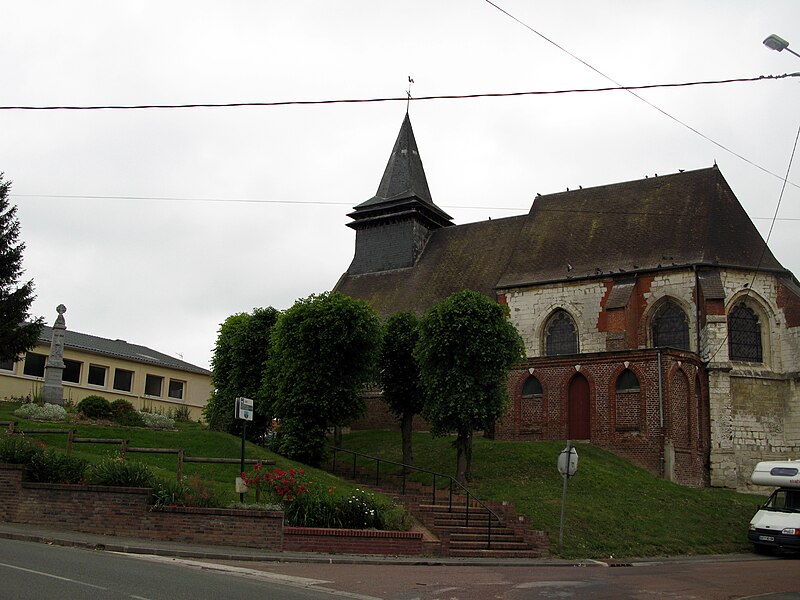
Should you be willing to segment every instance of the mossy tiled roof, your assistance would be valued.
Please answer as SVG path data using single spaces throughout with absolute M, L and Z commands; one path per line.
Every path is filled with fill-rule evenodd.
M 433 232 L 420 258 L 413 267 L 360 275 L 343 274 L 335 289 L 341 293 L 367 301 L 383 316 L 407 309 L 420 313 L 444 297 L 464 289 L 478 290 L 492 297 L 506 289 L 591 278 L 626 277 L 638 273 L 685 267 L 737 268 L 788 273 L 773 256 L 716 166 L 710 168 L 536 197 L 528 215 L 442 228 Z

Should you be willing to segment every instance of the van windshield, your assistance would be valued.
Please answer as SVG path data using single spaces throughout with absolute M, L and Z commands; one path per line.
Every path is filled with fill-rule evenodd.
M 779 489 L 774 492 L 763 506 L 763 509 L 784 512 L 800 512 L 800 490 L 795 490 Z

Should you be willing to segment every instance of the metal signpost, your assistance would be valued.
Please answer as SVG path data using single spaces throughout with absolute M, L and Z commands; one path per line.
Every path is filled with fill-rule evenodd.
M 560 523 L 560 529 L 558 549 L 560 555 L 562 551 L 565 517 L 567 486 L 568 479 L 576 474 L 578 463 L 578 455 L 576 450 L 568 439 L 566 448 L 561 452 L 558 458 L 557 465 L 558 470 L 563 477 L 563 484 L 562 503 Z
M 246 428 L 247 422 L 253 420 L 254 406 L 254 400 L 243 397 L 237 397 L 235 400 L 235 418 L 242 420 L 242 434 L 240 474 L 244 472 L 245 466 L 245 450 Z M 237 479 L 237 488 L 240 492 L 240 503 L 244 503 L 244 484 L 240 475 Z

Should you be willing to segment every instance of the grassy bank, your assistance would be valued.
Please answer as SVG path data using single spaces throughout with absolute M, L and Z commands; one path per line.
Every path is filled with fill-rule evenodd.
M 717 489 L 692 489 L 664 481 L 612 454 L 589 444 L 578 444 L 579 464 L 577 475 L 569 481 L 563 556 L 600 558 L 750 552 L 751 548 L 746 539 L 747 525 L 762 497 Z M 499 442 L 477 437 L 474 448 L 473 479 L 469 487 L 483 499 L 510 500 L 518 512 L 530 518 L 535 528 L 548 531 L 554 552 L 558 541 L 563 481 L 555 466 L 565 442 Z M 416 433 L 413 440 L 415 465 L 451 475 L 455 469 L 455 450 L 451 447 L 452 438 L 432 438 L 429 434 Z M 400 432 L 364 431 L 344 435 L 344 447 L 390 460 L 401 461 Z
M 152 430 L 146 428 L 76 423 L 48 423 L 25 420 L 13 415 L 19 403 L 0 402 L 0 421 L 17 421 L 19 429 L 33 428 L 38 429 L 76 429 L 76 437 L 114 439 L 127 439 L 130 447 L 166 448 L 185 449 L 187 456 L 201 457 L 241 458 L 241 439 L 225 433 L 210 431 L 201 424 L 194 422 L 177 422 L 175 431 Z M 221 504 L 238 501 L 239 497 L 234 488 L 234 482 L 240 470 L 238 464 L 230 465 L 199 463 L 184 463 L 183 474 L 189 480 L 195 476 L 218 498 Z M 310 481 L 324 489 L 335 487 L 343 493 L 348 493 L 356 487 L 325 472 L 289 461 L 263 448 L 247 442 L 245 452 L 245 458 L 271 460 L 284 469 L 303 468 Z M 172 454 L 131 453 L 127 459 L 144 463 L 151 467 L 156 475 L 166 478 L 175 478 L 177 470 L 177 456 Z M 73 454 L 94 463 L 119 453 L 120 445 L 82 443 L 73 445 Z M 32 435 L 51 447 L 66 449 L 67 438 L 66 434 L 36 434 Z M 246 501 L 253 502 L 255 498 L 247 497 Z

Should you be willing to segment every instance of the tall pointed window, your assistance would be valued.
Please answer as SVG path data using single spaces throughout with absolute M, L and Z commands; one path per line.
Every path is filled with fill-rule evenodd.
M 573 354 L 577 354 L 579 350 L 578 345 L 578 338 L 576 328 L 572 319 L 566 311 L 559 309 L 551 318 L 546 327 L 545 348 L 545 356 L 551 356 Z
M 687 316 L 677 303 L 671 300 L 667 300 L 657 309 L 653 317 L 651 326 L 652 330 L 653 347 L 668 347 L 689 350 L 689 326 Z
M 763 358 L 761 328 L 757 315 L 743 302 L 738 302 L 730 312 L 728 318 L 729 351 L 730 359 L 735 361 L 762 362 Z

